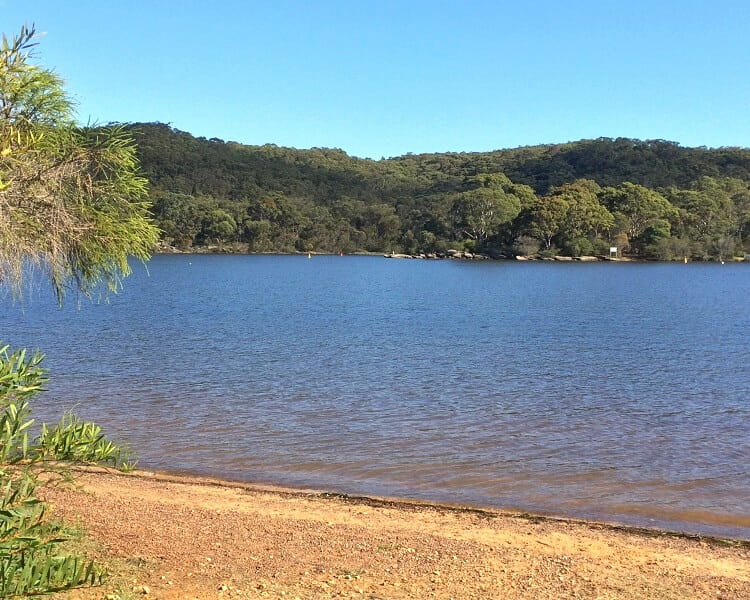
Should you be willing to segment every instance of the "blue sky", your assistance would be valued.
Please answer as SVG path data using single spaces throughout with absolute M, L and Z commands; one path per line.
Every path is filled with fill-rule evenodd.
M 300 148 L 337 146 L 354 155 L 378 158 L 413 152 L 477 151 L 606 136 L 673 140 L 687 146 L 750 146 L 750 3 L 745 0 L 530 0 L 526 2 L 484 1 L 310 1 L 0 0 L 0 31 L 13 34 L 25 22 L 48 34 L 41 41 L 38 61 L 62 74 L 78 104 L 81 121 L 161 121 L 194 134 L 251 144 L 272 143 Z

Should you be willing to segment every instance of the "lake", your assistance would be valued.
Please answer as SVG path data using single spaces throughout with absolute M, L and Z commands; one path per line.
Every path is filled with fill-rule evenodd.
M 379 257 L 178 255 L 153 257 L 147 271 L 140 265 L 108 304 L 70 301 L 60 310 L 46 287 L 28 296 L 23 306 L 0 303 L 0 339 L 15 346 L 43 349 L 52 376 L 47 393 L 35 403 L 37 418 L 54 421 L 65 408 L 104 425 L 112 437 L 137 449 L 141 467 L 357 494 L 387 495 L 503 508 L 750 539 L 750 310 L 750 265 L 472 262 L 383 259 Z

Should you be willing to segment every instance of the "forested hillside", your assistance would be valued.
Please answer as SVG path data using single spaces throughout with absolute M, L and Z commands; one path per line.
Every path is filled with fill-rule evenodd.
M 721 259 L 747 251 L 750 222 L 750 150 L 735 148 L 687 148 L 662 140 L 600 139 L 489 152 L 409 155 L 375 161 L 352 157 L 337 149 L 300 150 L 272 145 L 250 146 L 214 139 L 197 138 L 162 124 L 136 124 L 129 126 L 138 144 L 143 170 L 150 180 L 154 214 L 165 242 L 184 249 L 208 245 L 248 252 L 372 252 L 439 253 L 452 248 L 501 255 L 605 254 L 611 245 L 635 257 L 669 259 L 683 258 Z

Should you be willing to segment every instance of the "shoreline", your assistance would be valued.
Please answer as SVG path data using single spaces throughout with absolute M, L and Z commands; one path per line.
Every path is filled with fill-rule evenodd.
M 113 577 L 103 589 L 79 590 L 59 596 L 67 600 L 128 599 L 138 596 L 163 600 L 225 598 L 325 599 L 346 597 L 376 600 L 407 598 L 515 599 L 602 598 L 665 599 L 718 597 L 734 600 L 750 597 L 750 541 L 734 541 L 595 522 L 400 499 L 332 494 L 318 490 L 285 488 L 163 473 L 116 474 L 104 469 L 85 469 L 76 473 L 80 488 L 47 488 L 44 493 L 55 516 L 88 532 L 95 556 L 109 566 Z
M 273 252 L 247 252 L 229 248 L 204 246 L 181 249 L 169 246 L 161 246 L 153 251 L 153 255 L 184 255 L 188 256 L 209 255 L 246 256 L 338 256 L 346 257 L 355 256 L 365 256 L 409 260 L 453 260 L 457 261 L 524 262 L 598 263 L 655 264 L 731 264 L 750 262 L 749 258 L 739 257 L 728 257 L 722 260 L 716 259 L 708 259 L 704 260 L 691 258 L 686 261 L 681 259 L 665 260 L 627 256 L 614 257 L 597 255 L 569 256 L 560 255 L 540 257 L 535 255 L 529 256 L 518 255 L 512 256 L 492 256 L 485 254 L 451 250 L 445 253 L 415 254 L 372 252 L 360 252 L 344 253 L 317 251 Z
M 122 477 L 133 477 L 168 483 L 214 487 L 275 494 L 292 498 L 309 498 L 334 499 L 347 503 L 376 507 L 396 508 L 400 510 L 422 510 L 427 509 L 462 514 L 470 514 L 488 518 L 505 518 L 581 526 L 653 537 L 673 537 L 723 546 L 750 547 L 750 538 L 723 536 L 655 526 L 631 525 L 615 521 L 574 517 L 551 512 L 528 511 L 520 508 L 507 508 L 396 496 L 383 496 L 371 494 L 349 493 L 314 487 L 299 487 L 288 485 L 228 479 L 179 471 L 140 469 L 128 473 L 100 467 L 76 467 L 73 472 L 89 474 L 103 474 Z

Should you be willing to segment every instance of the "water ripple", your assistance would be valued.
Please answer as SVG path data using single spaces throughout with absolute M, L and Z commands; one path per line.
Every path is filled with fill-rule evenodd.
M 149 278 L 140 270 L 109 304 L 55 309 L 52 300 L 36 297 L 24 311 L 7 304 L 0 307 L 0 339 L 15 345 L 44 348 L 53 377 L 38 416 L 46 420 L 73 405 L 82 416 L 102 422 L 115 437 L 136 447 L 145 466 L 274 483 L 505 507 L 750 538 L 750 423 L 748 353 L 750 270 L 746 265 L 655 265 L 471 263 L 385 260 L 359 257 L 288 257 L 160 256 L 151 261 Z

